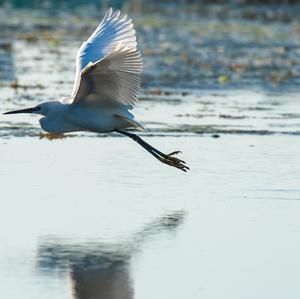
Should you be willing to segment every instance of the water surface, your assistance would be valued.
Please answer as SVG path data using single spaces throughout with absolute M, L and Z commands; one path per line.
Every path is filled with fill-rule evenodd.
M 2 296 L 13 298 L 54 298 L 89 298 L 98 294 L 96 298 L 196 298 L 218 298 L 223 296 L 235 298 L 266 298 L 298 297 L 300 223 L 298 215 L 300 206 L 298 138 L 291 136 L 224 136 L 217 139 L 209 137 L 152 137 L 151 142 L 167 150 L 181 148 L 191 168 L 191 172 L 187 174 L 160 164 L 131 141 L 124 138 L 87 138 L 79 137 L 50 141 L 31 137 L 10 139 L 1 141 L 1 191 L 2 205 L 0 221 L 1 247 L 1 266 L 0 275 Z M 288 152 L 285 145 L 290 144 Z

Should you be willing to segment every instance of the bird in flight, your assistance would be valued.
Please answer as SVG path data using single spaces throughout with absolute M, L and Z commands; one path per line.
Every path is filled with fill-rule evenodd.
M 142 57 L 137 47 L 136 36 L 132 20 L 118 11 L 114 11 L 110 8 L 99 25 L 88 39 L 79 48 L 76 59 L 76 70 L 74 86 L 71 96 L 60 101 L 51 101 L 41 103 L 32 108 L 10 111 L 3 114 L 29 113 L 38 114 L 43 116 L 39 121 L 42 129 L 50 133 L 59 134 L 78 131 L 90 131 L 99 133 L 116 132 L 130 137 L 161 162 L 186 172 L 189 169 L 184 161 L 174 156 L 181 152 L 175 151 L 166 155 L 146 142 L 142 138 L 128 130 L 132 129 L 139 130 L 144 130 L 143 126 L 135 120 L 131 111 L 138 100 L 138 96 L 141 81 L 140 77 L 143 63 Z

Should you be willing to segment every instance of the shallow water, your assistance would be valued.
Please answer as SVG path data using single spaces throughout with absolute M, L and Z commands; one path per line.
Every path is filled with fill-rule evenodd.
M 129 140 L 125 138 L 87 138 L 79 137 L 50 141 L 30 137 L 1 140 L 0 172 L 2 204 L 0 222 L 0 266 L 1 296 L 12 298 L 41 298 L 80 298 L 218 298 L 222 297 L 241 298 L 298 298 L 299 290 L 298 278 L 300 266 L 298 256 L 300 240 L 300 226 L 299 215 L 300 203 L 298 138 L 291 136 L 224 136 L 217 139 L 209 137 L 156 137 L 149 138 L 152 143 L 166 150 L 181 149 L 192 170 L 186 174 L 160 164 Z
M 300 202 L 299 177 L 300 173 L 299 140 L 300 129 L 299 66 L 300 57 L 299 6 L 247 6 L 205 5 L 200 7 L 196 5 L 172 15 L 172 6 L 152 13 L 151 8 L 134 16 L 145 65 L 142 94 L 134 113 L 149 130 L 140 136 L 166 153 L 178 149 L 192 171 L 184 173 L 159 163 L 131 140 L 112 134 L 73 133 L 69 138 L 49 140 L 41 133 L 36 116 L 10 115 L 0 117 L 0 174 L 1 198 L 0 221 L 0 290 L 2 298 L 85 298 L 127 299 L 178 298 L 273 298 L 299 298 Z M 74 58 L 78 46 L 99 20 L 99 12 L 94 8 L 73 11 L 21 10 L 0 7 L 0 112 L 34 105 L 40 101 L 56 99 L 70 94 L 74 73 Z
M 153 94 L 153 91 L 141 97 L 140 102 L 134 109 L 135 117 L 147 128 L 147 132 L 140 135 L 163 136 L 187 136 L 212 135 L 218 137 L 222 134 L 249 134 L 260 135 L 279 134 L 300 135 L 299 109 L 300 97 L 298 93 L 280 93 L 256 91 L 225 91 L 221 92 L 203 91 L 194 91 L 187 94 L 181 90 L 167 89 L 160 91 L 159 95 Z M 0 118 L 0 137 L 9 138 L 13 136 L 40 136 L 41 131 L 39 125 L 37 116 L 19 115 L 8 115 Z M 10 102 L 3 102 L 1 112 L 15 109 L 16 105 Z M 99 137 L 108 136 L 80 132 L 65 136 L 80 136 Z M 37 101 L 25 100 L 23 106 L 33 106 Z

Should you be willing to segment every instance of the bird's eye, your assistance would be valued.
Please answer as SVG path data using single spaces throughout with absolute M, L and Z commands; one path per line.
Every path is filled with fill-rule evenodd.
M 41 109 L 41 107 L 39 106 L 38 107 L 37 106 L 35 110 L 37 111 L 40 111 Z

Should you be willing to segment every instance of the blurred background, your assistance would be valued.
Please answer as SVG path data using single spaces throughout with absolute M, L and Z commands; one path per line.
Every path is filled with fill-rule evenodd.
M 108 7 L 121 9 L 129 14 L 134 20 L 140 47 L 144 56 L 145 64 L 143 82 L 144 87 L 170 87 L 200 89 L 248 88 L 281 89 L 297 88 L 299 82 L 300 42 L 300 1 L 184 1 L 144 1 L 140 0 L 130 1 L 115 0 L 111 1 L 90 0 L 48 1 L 6 1 L 0 0 L 0 51 L 0 79 L 18 80 L 18 73 L 26 71 L 32 75 L 30 65 L 15 64 L 14 52 L 19 49 L 26 52 L 30 50 L 35 61 L 43 72 L 46 67 L 45 57 L 51 66 L 47 73 L 62 71 L 66 68 L 73 71 L 73 65 L 75 52 L 81 41 L 88 37 L 106 11 Z M 70 91 L 73 76 L 57 76 L 56 80 L 67 87 L 62 93 Z M 43 85 L 42 80 L 31 80 L 31 85 Z
M 120 1 L 81 0 L 65 1 L 6 1 L 0 0 L 0 79 L 2 111 L 8 109 L 48 100 L 53 100 L 69 95 L 72 89 L 75 68 L 74 63 L 77 50 L 84 39 L 88 38 L 104 14 L 108 7 L 118 8 L 130 15 L 134 20 L 139 46 L 144 58 L 144 66 L 141 99 L 142 106 L 137 110 L 138 118 L 142 118 L 152 133 L 177 132 L 207 133 L 237 132 L 286 132 L 286 127 L 276 123 L 271 126 L 264 121 L 270 118 L 291 121 L 293 127 L 287 129 L 295 134 L 295 107 L 283 106 L 288 102 L 272 97 L 288 93 L 291 97 L 300 87 L 300 1 L 163 1 Z M 6 121 L 2 127 L 2 134 L 33 135 L 37 133 L 37 127 L 26 120 L 12 127 Z M 154 109 L 155 104 L 173 104 L 172 114 L 170 108 L 167 122 Z M 239 96 L 234 105 L 225 98 L 232 91 L 239 91 L 246 100 Z M 217 102 L 212 92 L 221 92 L 226 90 L 226 95 L 219 96 Z M 205 92 L 214 98 L 200 99 Z M 198 100 L 198 107 L 186 104 Z M 249 100 L 254 98 L 251 92 L 256 93 L 254 103 L 250 104 Z M 261 120 L 260 125 L 256 127 L 257 119 Z M 27 123 L 26 133 L 22 130 Z M 240 118 L 243 122 L 237 123 Z

